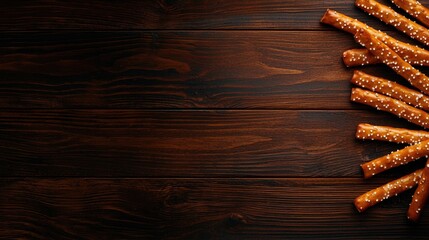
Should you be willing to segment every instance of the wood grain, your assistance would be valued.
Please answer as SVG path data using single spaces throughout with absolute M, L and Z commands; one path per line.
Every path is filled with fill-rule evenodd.
M 0 153 L 1 176 L 80 176 L 195 177 L 233 176 L 320 177 L 361 177 L 359 164 L 385 154 L 400 147 L 395 144 L 356 141 L 354 137 L 357 124 L 364 122 L 381 125 L 389 125 L 401 127 L 410 127 L 407 122 L 389 115 L 370 111 L 253 111 L 249 110 L 237 111 L 196 111 L 90 110 L 24 110 L 20 111 L 1 111 L 0 116 Z M 394 174 L 404 174 L 404 167 Z M 416 162 L 419 166 L 425 162 Z
M 351 70 L 342 66 L 341 57 L 343 51 L 357 46 L 351 36 L 318 23 L 326 8 L 332 8 L 359 19 L 400 39 L 405 37 L 354 7 L 352 2 L 335 0 L 199 1 L 172 0 L 72 1 L 0 1 L 0 174 L 0 239 L 356 239 L 427 239 L 429 209 L 425 209 L 420 226 L 406 224 L 405 216 L 412 192 L 389 200 L 363 214 L 358 214 L 352 204 L 353 199 L 362 193 L 423 166 L 424 160 L 384 173 L 369 181 L 363 181 L 359 164 L 398 149 L 401 145 L 377 142 L 362 142 L 354 139 L 356 125 L 361 122 L 412 128 L 406 121 L 349 102 Z M 393 72 L 382 65 L 361 69 L 371 74 L 398 81 Z
M 261 32 L 255 31 L 189 32 L 158 32 L 68 32 L 0 33 L 0 108 L 209 108 L 298 109 L 354 109 L 349 101 L 352 70 L 344 67 L 341 61 L 341 55 L 344 50 L 358 46 L 350 35 L 341 32 L 277 31 Z M 364 71 L 393 80 L 398 79 L 391 70 L 383 66 L 363 68 Z
M 313 30 L 328 29 L 318 23 L 322 14 L 328 7 L 345 13 L 355 18 L 357 17 L 379 28 L 388 28 L 375 19 L 371 19 L 354 7 L 352 2 L 336 0 L 291 0 L 287 1 L 275 0 L 260 1 L 256 0 L 244 1 L 246 0 L 234 1 L 223 0 L 215 1 L 206 0 L 200 1 L 150 0 L 146 1 L 131 0 L 113 1 L 90 0 L 63 1 L 36 0 L 38 1 L 2 1 L 0 5 L 0 30 L 68 29 L 122 29 L 254 29 L 309 29 Z M 429 3 L 429 0 L 422 0 L 423 4 Z
M 406 212 L 411 196 L 411 192 L 391 199 L 372 208 L 363 214 L 357 213 L 352 204 L 353 199 L 361 193 L 387 182 L 389 179 L 379 179 L 368 182 L 358 179 L 303 179 L 101 179 L 12 179 L 0 181 L 0 235 L 8 239 L 262 239 L 374 239 L 378 238 L 401 239 L 411 236 L 415 239 L 426 239 L 429 222 L 429 209 L 424 209 L 422 221 L 419 226 L 411 226 L 406 223 Z

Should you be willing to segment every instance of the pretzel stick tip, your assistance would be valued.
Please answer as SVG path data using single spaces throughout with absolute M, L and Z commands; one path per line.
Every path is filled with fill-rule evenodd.
M 344 52 L 342 58 L 344 63 L 347 67 L 351 67 L 368 65 L 380 63 L 380 61 L 366 49 L 351 49 Z
M 390 182 L 384 185 L 372 190 L 365 193 L 359 196 L 354 200 L 354 204 L 356 208 L 359 212 L 363 212 L 370 207 L 391 197 L 396 196 L 401 193 L 416 186 L 421 178 L 422 170 L 417 170 L 417 171 Z
M 325 23 L 328 24 L 327 18 L 328 19 L 329 19 L 328 15 L 334 10 L 332 10 L 328 8 L 325 12 L 320 21 L 321 23 Z
M 367 48 L 371 53 L 401 76 L 408 80 L 411 84 L 423 92 L 429 95 L 429 78 L 418 70 L 413 67 L 403 59 L 394 51 L 381 41 L 374 36 L 368 31 L 362 28 L 355 36 L 355 40 L 363 46 Z
M 361 22 L 356 19 L 350 17 L 337 11 L 329 9 L 327 9 L 327 10 L 323 16 L 322 15 L 321 22 L 327 24 L 328 24 L 341 30 L 345 31 L 354 35 L 361 29 L 368 29 L 371 31 L 377 32 L 380 36 L 385 36 L 386 34 L 378 31 Z
M 369 178 L 377 174 L 393 168 L 398 166 L 403 165 L 416 160 L 422 157 L 427 157 L 429 154 L 429 139 L 421 142 L 414 145 L 408 146 L 404 148 L 373 160 L 365 163 L 361 165 L 364 174 L 364 178 Z
M 417 188 L 412 198 L 412 200 L 408 210 L 407 215 L 408 219 L 416 223 L 419 219 L 421 212 L 425 205 L 428 199 L 429 195 L 429 160 L 428 160 L 423 170 L 422 175 Z
M 386 126 L 375 126 L 370 124 L 362 123 L 357 126 L 356 133 L 356 138 L 359 139 L 364 140 L 368 139 L 373 140 L 386 141 L 398 143 L 416 144 L 417 143 L 429 139 L 429 132 L 417 130 L 412 130 L 401 128 L 397 128 Z
M 429 47 L 429 31 L 424 27 L 397 13 L 391 8 L 382 4 L 381 4 L 374 0 L 356 0 L 355 5 L 360 8 L 367 13 L 376 17 L 385 23 L 393 26 L 400 31 L 401 31 L 410 37 L 419 41 Z
M 429 9 L 425 7 L 419 2 L 416 0 L 392 0 L 392 4 L 393 3 L 400 8 L 404 10 L 409 14 L 420 21 L 422 23 L 427 27 L 429 27 Z
M 352 31 L 348 26 L 347 28 L 347 22 L 349 22 L 353 19 L 346 16 L 336 11 L 331 9 L 327 9 L 320 21 L 322 23 L 324 23 L 335 27 L 346 31 L 355 35 L 356 31 Z

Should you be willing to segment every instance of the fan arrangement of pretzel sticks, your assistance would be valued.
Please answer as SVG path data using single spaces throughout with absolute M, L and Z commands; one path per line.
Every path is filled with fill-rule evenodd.
M 382 111 L 391 113 L 423 128 L 429 128 L 429 78 L 413 66 L 429 66 L 429 51 L 423 48 L 400 41 L 357 20 L 335 11 L 328 9 L 320 21 L 330 25 L 354 35 L 355 41 L 365 48 L 348 50 L 343 53 L 343 62 L 347 67 L 360 66 L 383 63 L 409 82 L 415 90 L 383 78 L 370 75 L 358 70 L 354 71 L 351 81 L 356 87 L 351 90 L 351 101 L 367 105 Z M 376 126 L 369 124 L 363 123 L 358 125 L 356 133 L 356 138 L 364 140 L 366 139 L 408 144 L 408 146 L 363 164 L 361 166 L 365 179 L 385 171 L 400 166 L 421 158 L 429 156 L 429 132 L 384 126 Z M 356 0 L 355 5 L 364 11 L 421 43 L 429 48 L 429 9 L 415 0 L 391 0 L 394 4 L 421 23 L 421 25 L 396 12 L 391 7 L 381 4 L 375 0 Z M 354 200 L 355 207 L 360 212 L 384 200 L 417 186 L 414 193 L 406 216 L 410 221 L 417 222 L 429 196 L 429 158 L 424 168 L 395 180 L 361 195 Z

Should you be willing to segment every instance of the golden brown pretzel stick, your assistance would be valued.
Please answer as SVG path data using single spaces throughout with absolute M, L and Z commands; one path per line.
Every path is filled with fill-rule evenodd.
M 399 41 L 389 36 L 385 33 L 376 30 L 357 20 L 335 11 L 328 9 L 325 13 L 320 22 L 331 25 L 337 28 L 345 31 L 350 33 L 354 35 L 363 29 L 370 31 L 373 35 L 380 39 L 387 45 L 400 55 L 406 62 L 410 58 L 414 58 L 419 61 L 429 62 L 429 51 L 410 44 Z
M 378 34 L 376 35 L 381 38 L 388 36 L 384 33 L 376 30 L 363 23 L 356 19 L 354 19 L 336 11 L 329 9 L 327 9 L 321 20 L 322 23 L 328 24 L 342 30 L 350 33 L 354 35 L 362 29 L 366 29 L 370 31 L 374 31 L 374 34 Z
M 367 13 L 376 17 L 385 23 L 393 26 L 400 31 L 401 31 L 410 37 L 428 46 L 429 46 L 429 30 L 426 28 L 397 13 L 391 8 L 382 4 L 381 4 L 374 0 L 356 0 L 355 5 L 363 10 Z
M 409 14 L 417 19 L 427 27 L 429 27 L 429 9 L 425 7 L 420 3 L 416 0 L 392 0 L 392 2 L 400 8 L 404 10 Z
M 355 35 L 355 40 L 363 46 L 367 48 L 372 54 L 378 58 L 384 63 L 391 68 L 397 73 L 406 79 L 414 86 L 419 89 L 424 93 L 429 94 L 429 78 L 418 70 L 413 67 L 408 63 L 402 59 L 399 55 L 385 44 L 370 33 L 370 32 L 363 29 Z
M 361 71 L 355 70 L 353 75 L 351 79 L 351 83 L 359 86 L 388 96 L 402 101 L 410 105 L 429 111 L 429 97 L 419 92 L 383 78 L 373 76 L 365 73 Z
M 398 166 L 403 165 L 418 159 L 429 155 L 429 139 L 421 142 L 414 145 L 409 146 L 373 160 L 365 163 L 361 165 L 365 178 L 369 178 L 377 174 Z
M 429 132 L 417 130 L 412 130 L 401 128 L 397 128 L 386 126 L 375 126 L 370 124 L 362 123 L 357 126 L 356 134 L 356 138 L 364 140 L 366 139 L 392 142 L 399 143 L 415 144 L 422 141 L 429 139 Z
M 420 216 L 420 214 L 429 197 L 429 160 L 428 160 L 422 172 L 421 177 L 419 181 L 418 186 L 412 198 L 412 200 L 408 210 L 407 215 L 408 219 L 412 221 L 417 222 Z
M 368 105 L 382 111 L 389 112 L 401 118 L 403 118 L 417 125 L 425 128 L 429 128 L 429 114 L 424 111 L 411 106 L 403 102 L 384 95 L 358 88 L 353 88 L 352 90 L 351 99 L 352 101 Z
M 381 61 L 377 59 L 374 55 L 371 54 L 369 50 L 365 48 L 366 49 L 350 49 L 343 52 L 343 60 L 344 64 L 348 67 L 362 66 L 366 65 L 375 64 L 381 63 Z M 406 61 L 412 65 L 429 66 L 429 59 L 419 59 L 418 56 L 414 55 L 404 56 L 401 52 L 397 52 L 399 56 L 403 57 L 401 58 L 407 57 Z
M 354 204 L 356 208 L 359 212 L 363 212 L 368 208 L 380 202 L 405 191 L 412 188 L 417 185 L 421 177 L 422 171 L 421 169 L 412 173 L 390 182 L 384 185 L 372 190 L 365 193 L 361 195 L 354 200 Z
M 380 63 L 382 62 L 375 57 L 375 56 L 370 53 L 368 49 L 364 48 L 366 49 L 353 49 L 347 50 L 343 53 L 343 57 L 342 57 L 344 64 L 348 67 L 361 66 L 375 64 Z

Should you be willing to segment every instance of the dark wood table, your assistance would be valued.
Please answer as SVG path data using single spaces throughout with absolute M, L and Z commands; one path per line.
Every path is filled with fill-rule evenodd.
M 328 0 L 204 1 L 85 1 L 38 1 L 3 1 L 0 6 L 0 238 L 5 239 L 372 239 L 426 239 L 429 232 L 429 208 L 425 209 L 420 225 L 407 224 L 406 213 L 412 192 L 390 199 L 360 215 L 351 203 L 356 196 L 424 165 L 424 160 L 382 174 L 370 180 L 363 180 L 359 164 L 402 147 L 394 144 L 354 140 L 355 125 L 362 122 L 411 128 L 415 127 L 395 117 L 349 101 L 352 70 L 345 68 L 341 61 L 342 51 L 357 46 L 350 35 L 320 24 L 319 20 L 328 7 L 357 18 L 400 39 L 408 38 L 353 7 L 353 1 Z M 394 80 L 403 81 L 384 65 L 358 68 Z

